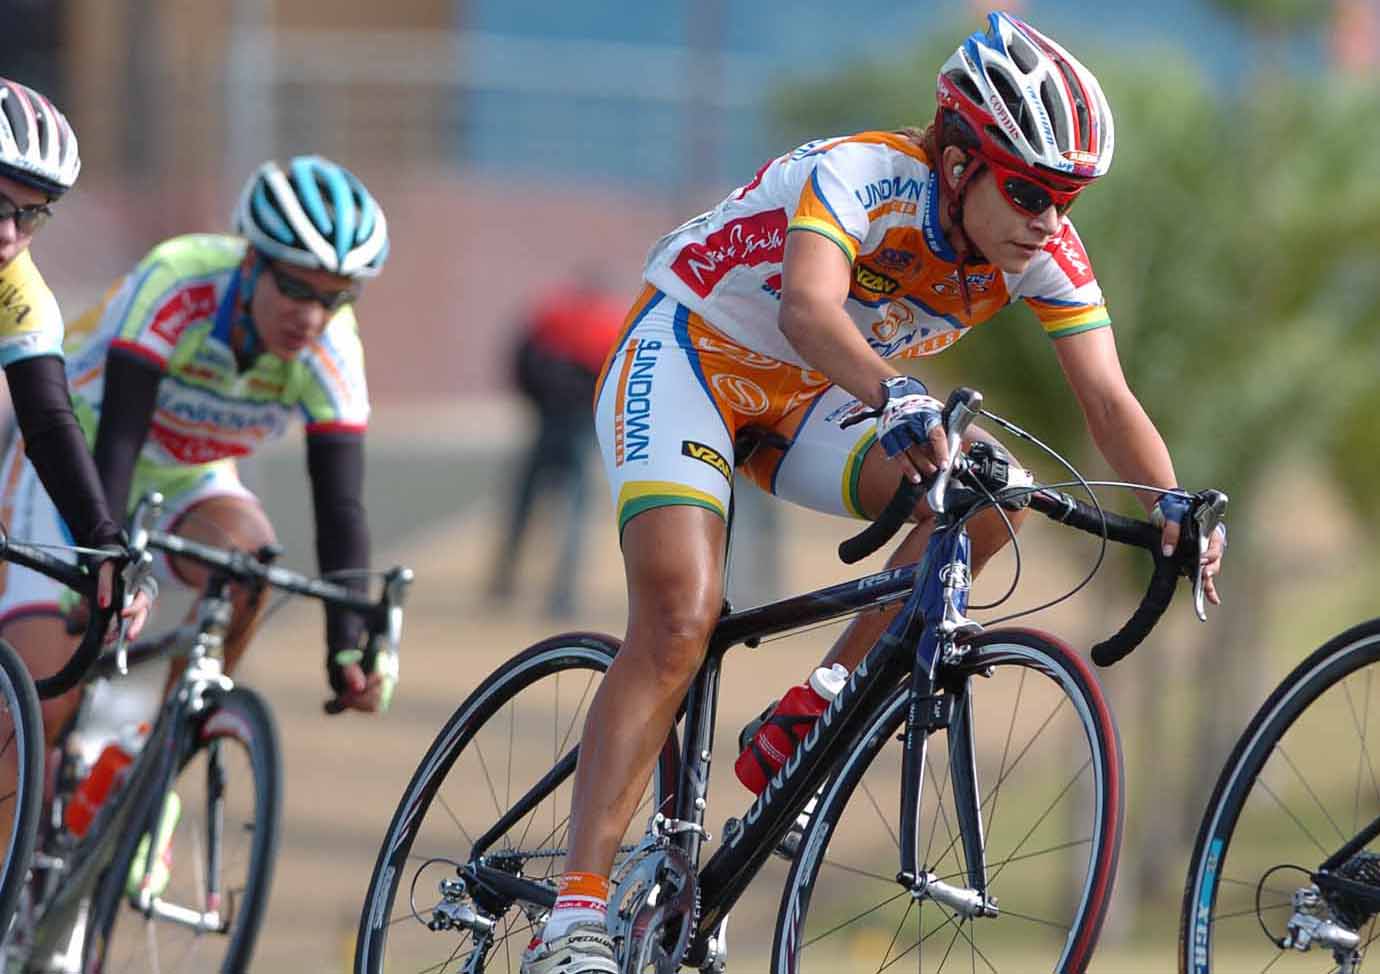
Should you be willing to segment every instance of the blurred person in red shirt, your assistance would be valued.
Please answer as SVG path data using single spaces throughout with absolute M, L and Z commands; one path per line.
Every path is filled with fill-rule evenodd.
M 537 413 L 536 433 L 525 454 L 505 534 L 500 540 L 490 584 L 491 596 L 508 600 L 513 592 L 519 552 L 538 495 L 549 491 L 563 495 L 565 506 L 565 530 L 547 598 L 546 610 L 550 616 L 569 616 L 575 609 L 574 583 L 583 540 L 586 467 L 595 445 L 592 405 L 597 376 L 625 321 L 624 301 L 605 287 L 601 275 L 586 269 L 541 294 L 526 314 L 513 365 L 515 386 Z

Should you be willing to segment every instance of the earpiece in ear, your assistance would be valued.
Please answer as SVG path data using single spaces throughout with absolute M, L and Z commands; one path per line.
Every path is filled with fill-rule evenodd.
M 957 164 L 953 166 L 953 174 L 955 178 L 961 177 L 962 174 L 965 168 L 963 164 Z

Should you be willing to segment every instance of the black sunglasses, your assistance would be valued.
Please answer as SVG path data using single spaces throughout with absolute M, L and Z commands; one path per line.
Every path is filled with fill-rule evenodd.
M 285 271 L 273 263 L 268 263 L 268 268 L 278 290 L 285 298 L 295 301 L 312 301 L 319 304 L 328 311 L 333 311 L 355 302 L 360 295 L 359 285 L 334 291 L 319 291 L 306 281 Z
M 1052 206 L 1061 217 L 1073 206 L 1074 198 L 1057 199 L 1043 186 L 1035 182 L 1017 177 L 1011 177 L 1003 181 L 1002 188 L 1007 199 L 1019 208 L 1031 214 L 1037 215 L 1043 213 Z
M 18 234 L 27 235 L 34 233 L 47 223 L 53 214 L 48 204 L 39 204 L 20 206 L 3 194 L 0 194 L 0 224 L 13 218 Z

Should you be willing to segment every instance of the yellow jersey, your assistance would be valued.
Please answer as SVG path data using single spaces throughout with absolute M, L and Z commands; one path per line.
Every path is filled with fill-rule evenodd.
M 0 369 L 20 360 L 41 355 L 62 354 L 63 324 L 57 301 L 39 273 L 30 253 L 26 249 L 0 270 Z

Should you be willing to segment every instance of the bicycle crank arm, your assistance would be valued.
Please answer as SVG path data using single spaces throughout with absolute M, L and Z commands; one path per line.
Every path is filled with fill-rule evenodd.
M 913 877 L 906 873 L 898 874 L 897 881 L 906 888 L 915 900 L 930 899 L 968 919 L 982 917 L 994 918 L 1000 915 L 996 900 L 968 887 L 952 885 L 938 878 L 936 874 L 927 872 L 918 877 Z
M 149 916 L 164 920 L 204 933 L 225 933 L 229 931 L 231 917 L 217 909 L 204 912 L 170 903 L 158 898 L 154 898 L 146 904 L 138 904 L 139 910 Z

